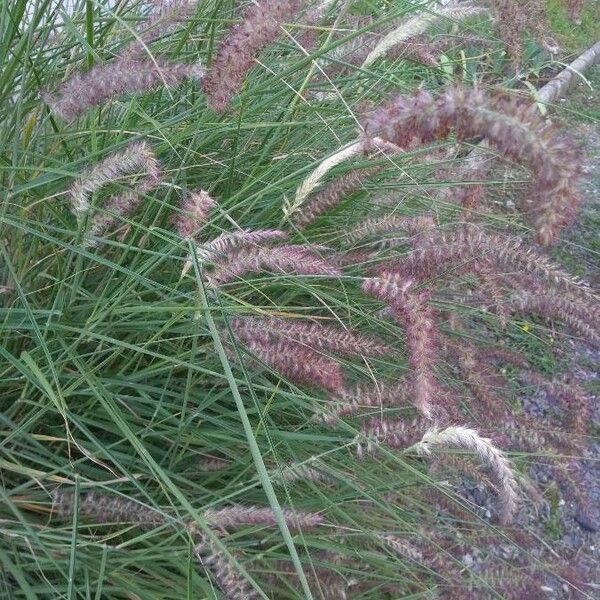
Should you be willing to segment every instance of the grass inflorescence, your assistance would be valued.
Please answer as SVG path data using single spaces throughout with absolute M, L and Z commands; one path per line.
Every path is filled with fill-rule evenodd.
M 534 23 L 518 2 L 424 5 L 406 0 L 367 9 L 358 3 L 269 0 L 232 9 L 217 2 L 55 2 L 18 0 L 0 9 L 0 131 L 0 232 L 0 403 L 3 419 L 0 582 L 10 598 L 426 598 L 540 598 L 549 572 L 571 593 L 593 598 L 588 574 L 571 553 L 559 554 L 539 537 L 529 515 L 543 503 L 545 490 L 529 480 L 528 461 L 543 463 L 592 528 L 600 517 L 581 480 L 581 461 L 591 438 L 589 395 L 566 350 L 598 343 L 598 296 L 593 284 L 572 275 L 555 257 L 585 198 L 580 150 L 554 112 L 541 114 L 527 82 L 530 55 L 550 61 L 555 48 L 545 22 Z M 532 390 L 552 398 L 553 414 L 529 414 L 526 401 Z M 463 491 L 469 480 L 490 496 L 489 509 L 472 502 Z M 588 14 L 589 6 L 569 1 L 563 8 L 575 23 Z M 496 551 L 500 544 L 515 552 L 510 564 Z M 477 565 L 456 558 L 477 555 Z

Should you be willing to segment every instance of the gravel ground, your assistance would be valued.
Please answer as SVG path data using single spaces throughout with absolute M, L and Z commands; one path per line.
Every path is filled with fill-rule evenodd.
M 576 463 L 580 476 L 580 485 L 587 490 L 591 510 L 583 511 L 567 489 L 556 478 L 553 469 L 536 460 L 529 468 L 528 477 L 544 495 L 544 505 L 536 508 L 532 502 L 525 502 L 519 517 L 519 526 L 540 538 L 539 548 L 524 550 L 510 544 L 499 543 L 485 552 L 466 552 L 462 559 L 475 573 L 491 562 L 507 561 L 518 565 L 527 553 L 543 562 L 566 557 L 585 575 L 585 589 L 577 592 L 562 579 L 548 572 L 539 581 L 539 600 L 570 600 L 582 598 L 600 600 L 600 348 L 595 348 L 582 341 L 570 339 L 565 350 L 571 358 L 572 372 L 586 390 L 591 417 L 589 443 L 583 455 Z M 600 249 L 600 125 L 590 124 L 591 119 L 580 115 L 569 118 L 572 133 L 578 139 L 585 142 L 587 177 L 584 186 L 585 202 L 578 222 L 565 237 L 568 247 L 557 254 L 558 259 L 573 267 L 596 288 L 600 286 L 600 272 L 597 253 Z M 481 517 L 489 518 L 493 515 L 494 495 L 482 484 L 466 481 L 460 487 L 459 492 L 464 499 L 470 502 Z M 540 389 L 521 399 L 523 410 L 533 417 L 542 419 L 547 415 L 557 413 L 558 409 L 549 395 Z M 568 101 L 567 107 L 586 114 L 588 108 L 600 116 L 600 93 L 590 94 L 589 89 L 581 84 Z M 600 67 L 594 75 L 596 87 L 600 88 Z M 505 600 L 520 600 L 520 596 L 507 596 Z

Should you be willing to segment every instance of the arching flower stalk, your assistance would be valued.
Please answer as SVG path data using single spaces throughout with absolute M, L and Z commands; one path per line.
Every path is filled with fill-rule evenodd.
M 142 93 L 163 87 L 175 87 L 187 79 L 200 81 L 204 75 L 204 70 L 200 64 L 190 64 L 168 61 L 159 57 L 135 60 L 120 59 L 114 62 L 95 66 L 88 72 L 74 74 L 60 87 L 56 95 L 43 94 L 43 98 L 55 115 L 66 121 L 70 121 L 82 115 L 91 108 L 103 104 L 111 98 L 130 93 Z
M 579 25 L 581 24 L 581 14 L 586 0 L 568 0 L 567 4 L 568 8 L 568 12 L 569 18 L 574 24 Z
M 176 215 L 173 219 L 174 226 L 178 234 L 185 239 L 189 239 L 197 236 L 204 226 L 211 212 L 217 205 L 214 199 L 203 189 L 198 192 L 191 192 L 184 197 L 181 203 L 181 212 Z
M 233 506 L 205 510 L 203 516 L 209 526 L 221 530 L 228 531 L 242 527 L 254 525 L 274 528 L 278 526 L 277 521 L 272 509 L 254 506 L 231 505 Z M 293 531 L 300 531 L 317 527 L 325 523 L 324 517 L 317 513 L 311 513 L 287 509 L 281 509 L 288 527 Z
M 129 523 L 135 524 L 145 529 L 153 529 L 172 522 L 168 516 L 156 509 L 144 505 L 138 502 L 126 499 L 122 496 L 92 491 L 80 494 L 78 506 L 80 514 L 93 519 L 99 524 L 106 524 Z M 52 513 L 62 519 L 72 518 L 76 500 L 75 492 L 69 490 L 64 490 L 57 488 L 52 493 Z
M 137 38 L 125 46 L 118 54 L 121 59 L 134 60 L 139 58 L 144 52 L 148 44 L 149 44 L 178 27 L 184 24 L 195 11 L 198 5 L 198 0 L 172 0 L 159 6 L 157 10 L 148 18 L 135 27 L 134 31 Z
M 435 448 L 453 448 L 469 450 L 479 456 L 489 470 L 498 493 L 498 513 L 500 522 L 505 525 L 512 521 L 518 508 L 519 488 L 509 460 L 505 456 L 488 438 L 483 437 L 476 431 L 470 428 L 462 426 L 451 426 L 441 431 L 435 428 L 427 430 L 419 442 L 406 450 L 413 453 L 429 455 Z
M 548 319 L 561 321 L 569 328 L 593 342 L 600 342 L 600 309 L 598 303 L 583 302 L 576 298 L 571 298 L 567 295 L 547 290 L 540 290 L 536 292 L 520 292 L 507 301 L 506 308 L 511 311 L 525 313 L 534 313 Z
M 255 249 L 265 246 L 272 241 L 281 240 L 287 238 L 288 233 L 278 230 L 252 230 L 247 229 L 230 233 L 224 233 L 210 241 L 196 246 L 196 260 L 203 262 L 212 262 L 216 264 L 231 262 L 240 250 L 246 248 L 251 248 Z M 182 272 L 182 276 L 188 272 L 193 263 L 193 259 L 191 255 L 185 262 Z
M 122 523 L 135 524 L 143 528 L 152 529 L 167 524 L 178 527 L 177 520 L 157 509 L 151 508 L 132 500 L 128 500 L 121 496 L 92 491 L 81 494 L 79 500 L 79 514 L 94 519 L 96 523 L 104 525 Z M 226 507 L 205 509 L 202 514 L 208 526 L 222 531 L 228 531 L 250 526 L 278 527 L 277 521 L 271 508 L 233 504 Z M 324 517 L 317 513 L 311 513 L 286 509 L 281 509 L 289 529 L 296 531 L 315 528 L 325 523 Z M 73 516 L 76 500 L 74 491 L 57 489 L 52 492 L 52 512 L 61 519 L 67 519 Z M 184 525 L 192 536 L 200 534 L 200 530 L 194 521 Z
M 430 301 L 432 291 L 415 292 L 411 290 L 414 281 L 408 278 L 404 280 L 383 273 L 377 278 L 368 278 L 363 284 L 363 291 L 388 303 L 392 310 L 392 314 L 405 328 L 410 370 L 410 382 L 413 403 L 424 416 L 431 418 L 433 406 L 441 396 L 440 387 L 434 372 L 434 367 L 438 357 L 439 334 Z
M 336 480 L 317 468 L 319 461 L 314 456 L 304 463 L 292 463 L 284 467 L 279 471 L 274 472 L 272 476 L 275 482 L 279 484 L 292 484 L 304 481 L 311 481 L 317 484 L 324 485 L 336 485 Z
M 266 334 L 256 331 L 248 331 L 243 328 L 233 329 L 235 337 L 260 360 L 291 381 L 301 385 L 316 386 L 329 391 L 337 391 L 344 387 L 345 379 L 343 370 L 339 362 L 307 347 L 284 338 L 271 337 Z
M 303 204 L 312 192 L 321 182 L 329 171 L 340 164 L 363 153 L 367 154 L 375 150 L 393 155 L 404 151 L 401 147 L 377 137 L 374 137 L 367 140 L 361 139 L 351 142 L 329 157 L 321 162 L 318 166 L 302 183 L 297 189 L 293 201 L 284 205 L 284 215 L 289 218 L 295 213 L 302 210 Z
M 346 355 L 383 356 L 394 353 L 393 349 L 381 340 L 373 336 L 314 321 L 285 319 L 270 317 L 257 318 L 249 317 L 233 318 L 230 323 L 234 332 L 241 334 L 247 339 L 260 334 L 267 334 L 271 337 L 287 340 L 304 345 L 313 350 L 324 350 Z
M 441 20 L 446 19 L 457 21 L 465 20 L 471 17 L 484 14 L 488 11 L 484 8 L 479 6 L 466 4 L 452 5 L 435 9 L 431 12 L 424 12 L 409 18 L 398 27 L 386 35 L 368 55 L 362 65 L 363 70 L 381 57 L 386 55 L 393 47 L 423 33 L 433 25 Z
M 150 190 L 160 182 L 160 165 L 149 145 L 144 141 L 130 144 L 124 150 L 116 152 L 108 156 L 96 165 L 83 171 L 69 189 L 69 194 L 71 201 L 71 209 L 80 224 L 90 209 L 90 198 L 92 194 L 107 184 L 126 174 L 135 173 L 136 170 L 141 169 L 145 170 L 145 177 L 138 185 L 144 193 Z
M 336 178 L 302 204 L 299 210 L 291 215 L 292 222 L 297 228 L 301 229 L 313 223 L 322 214 L 338 205 L 342 200 L 361 188 L 362 184 L 371 177 L 383 171 L 383 167 L 370 167 L 372 168 L 354 169 L 343 175 Z
M 393 261 L 386 263 L 382 269 L 385 273 L 389 286 L 403 285 L 408 277 L 419 279 L 440 277 L 447 274 L 466 273 L 476 271 L 478 263 L 484 260 L 495 268 L 499 274 L 506 271 L 534 277 L 538 283 L 550 283 L 563 290 L 567 291 L 580 302 L 597 302 L 597 298 L 587 285 L 563 270 L 544 255 L 527 246 L 520 238 L 506 235 L 488 234 L 470 229 L 444 233 L 434 232 L 429 243 L 419 247 Z
M 235 567 L 224 553 L 220 551 L 207 535 L 200 535 L 198 541 L 194 547 L 194 553 L 201 568 L 209 571 L 212 575 L 215 581 L 227 600 L 257 600 L 261 597 L 258 593 Z
M 329 397 L 325 411 L 317 416 L 319 420 L 328 425 L 334 425 L 344 416 L 353 415 L 367 409 L 378 409 L 410 406 L 409 397 L 409 390 L 405 379 L 395 382 L 376 381 L 371 384 L 360 384 L 353 388 L 343 389 Z
M 420 418 L 409 422 L 401 418 L 385 419 L 378 417 L 361 423 L 360 432 L 355 439 L 356 449 L 358 458 L 362 459 L 367 455 L 372 455 L 379 451 L 380 447 L 383 445 L 394 450 L 405 450 L 415 444 L 421 437 L 423 432 L 431 422 L 427 419 Z
M 519 71 L 522 66 L 524 37 L 526 32 L 533 36 L 540 45 L 553 55 L 559 51 L 556 41 L 551 37 L 550 29 L 545 16 L 545 8 L 543 0 L 484 0 L 485 4 L 490 5 L 491 9 L 497 14 L 497 28 L 500 36 L 504 42 L 507 54 L 510 58 L 516 70 Z
M 577 188 L 581 174 L 581 159 L 579 151 L 568 137 L 555 127 L 546 123 L 536 111 L 536 107 L 504 95 L 488 96 L 480 90 L 454 87 L 443 92 L 436 98 L 422 89 L 413 97 L 400 96 L 386 105 L 371 112 L 363 123 L 367 134 L 404 147 L 416 144 L 422 145 L 447 138 L 454 129 L 459 140 L 481 137 L 508 159 L 528 165 L 533 173 L 534 182 L 525 206 L 532 219 L 540 243 L 547 245 L 555 242 L 561 229 L 570 224 L 576 215 L 580 200 Z
M 228 460 L 223 459 L 218 457 L 208 456 L 201 456 L 197 462 L 197 465 L 200 470 L 207 473 L 220 471 L 228 468 L 234 463 Z
M 240 23 L 232 27 L 220 44 L 215 58 L 203 86 L 208 98 L 209 106 L 219 112 L 223 112 L 227 107 L 232 97 L 237 94 L 248 72 L 253 66 L 260 51 L 279 36 L 282 23 L 292 18 L 303 5 L 303 0 L 263 0 L 258 4 L 249 6 L 244 13 Z
M 435 227 L 434 217 L 428 215 L 413 217 L 406 217 L 395 214 L 390 214 L 379 217 L 369 218 L 362 220 L 359 224 L 348 231 L 345 236 L 346 242 L 352 245 L 366 237 L 381 236 L 381 234 L 394 233 L 401 231 L 406 231 L 410 236 L 414 236 Z
M 342 275 L 341 271 L 316 253 L 312 247 L 301 245 L 283 245 L 274 247 L 261 247 L 243 246 L 236 252 L 231 254 L 225 262 L 219 263 L 209 278 L 209 283 L 214 286 L 218 286 L 236 279 L 247 273 L 271 272 L 295 275 L 311 275 L 333 277 L 338 277 Z

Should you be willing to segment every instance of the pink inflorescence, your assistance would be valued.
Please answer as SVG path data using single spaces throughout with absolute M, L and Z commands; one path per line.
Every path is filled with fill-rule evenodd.
M 302 5 L 302 0 L 264 0 L 258 4 L 250 6 L 245 12 L 241 23 L 234 26 L 220 44 L 215 58 L 203 86 L 208 98 L 209 105 L 215 110 L 220 112 L 224 111 L 233 96 L 237 94 L 247 73 L 251 69 L 260 50 L 278 37 L 282 23 L 293 16 Z
M 232 320 L 231 325 L 234 330 L 239 332 L 243 331 L 248 335 L 266 333 L 271 337 L 291 340 L 315 350 L 327 350 L 346 355 L 383 356 L 395 352 L 392 348 L 376 337 L 351 330 L 324 324 L 314 321 L 283 319 L 271 317 L 259 318 L 245 317 Z
M 303 385 L 316 386 L 329 391 L 337 391 L 343 389 L 345 380 L 343 371 L 339 362 L 329 357 L 319 353 L 301 344 L 292 341 L 286 338 L 272 337 L 266 333 L 247 328 L 234 320 L 231 325 L 236 339 L 240 342 L 260 360 L 295 383 Z
M 545 122 L 536 111 L 536 106 L 500 94 L 489 96 L 480 90 L 452 87 L 436 97 L 421 89 L 414 97 L 399 96 L 386 105 L 371 112 L 364 120 L 365 131 L 370 136 L 377 136 L 403 147 L 419 144 L 427 144 L 439 139 L 446 139 L 453 129 L 459 139 L 482 137 L 509 159 L 529 165 L 535 179 L 527 205 L 540 243 L 547 245 L 555 242 L 560 231 L 572 222 L 578 210 L 580 199 L 577 188 L 581 174 L 580 153 L 571 140 L 555 127 Z
M 200 231 L 205 224 L 211 211 L 218 205 L 205 190 L 201 190 L 198 192 L 193 192 L 186 195 L 181 202 L 181 212 L 174 217 L 173 222 L 175 228 L 179 235 L 184 238 L 191 238 Z
M 245 246 L 228 256 L 228 260 L 219 264 L 209 280 L 212 285 L 220 285 L 234 280 L 248 273 L 258 273 L 263 271 L 297 275 L 318 275 L 332 277 L 341 277 L 341 271 L 324 258 L 320 256 L 309 245 L 284 245 L 273 247 L 261 247 Z
M 96 66 L 86 73 L 77 73 L 71 76 L 59 89 L 55 96 L 44 94 L 44 99 L 56 116 L 68 121 L 72 120 L 82 115 L 91 108 L 102 104 L 111 98 L 128 93 L 137 93 L 149 91 L 163 86 L 170 87 L 176 86 L 186 79 L 200 80 L 204 75 L 204 69 L 198 64 L 188 64 L 169 61 L 159 57 L 137 60 L 121 59 L 111 63 Z
M 387 302 L 390 306 L 394 317 L 404 326 L 410 367 L 410 380 L 414 404 L 423 415 L 431 417 L 434 404 L 441 398 L 440 389 L 434 371 L 439 354 L 439 333 L 430 303 L 431 290 L 416 292 L 410 289 L 413 283 L 410 279 L 402 279 L 383 273 L 377 278 L 368 278 L 363 285 L 363 290 L 367 293 Z

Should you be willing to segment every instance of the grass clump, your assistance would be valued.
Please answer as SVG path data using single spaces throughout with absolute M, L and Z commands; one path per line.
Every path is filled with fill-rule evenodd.
M 577 482 L 590 419 L 585 387 L 571 373 L 554 373 L 568 341 L 597 343 L 598 304 L 593 286 L 569 274 L 536 243 L 557 245 L 576 217 L 581 176 L 578 150 L 558 124 L 545 124 L 530 99 L 491 90 L 498 83 L 487 68 L 497 52 L 492 39 L 474 68 L 475 88 L 443 67 L 435 37 L 444 35 L 443 55 L 458 65 L 471 27 L 489 18 L 488 11 L 473 5 L 464 21 L 406 1 L 365 11 L 365 6 L 269 1 L 231 12 L 218 3 L 183 1 L 62 4 L 38 0 L 0 8 L 2 75 L 0 97 L 2 211 L 0 215 L 0 403 L 4 428 L 0 459 L 3 474 L 1 580 L 10 597 L 275 598 L 534 597 L 549 572 L 560 575 L 568 588 L 585 592 L 585 578 L 570 555 L 547 551 L 526 515 L 542 494 L 527 477 L 528 456 L 544 462 L 593 525 L 598 509 Z M 552 414 L 530 415 L 525 401 L 533 389 L 554 399 Z M 469 479 L 496 500 L 472 502 L 462 489 Z M 484 165 L 471 163 L 470 149 L 482 139 L 490 143 Z M 514 565 L 503 564 L 495 550 L 501 541 L 519 554 Z M 467 552 L 482 559 L 470 569 L 455 557 Z M 501 204 L 508 186 L 519 210 Z M 521 322 L 538 320 L 532 342 Z M 407 48 L 430 43 L 433 58 Z M 551 379 L 534 369 L 542 362 Z M 552 344 L 543 334 L 556 327 Z M 352 43 L 349 55 L 335 51 Z

